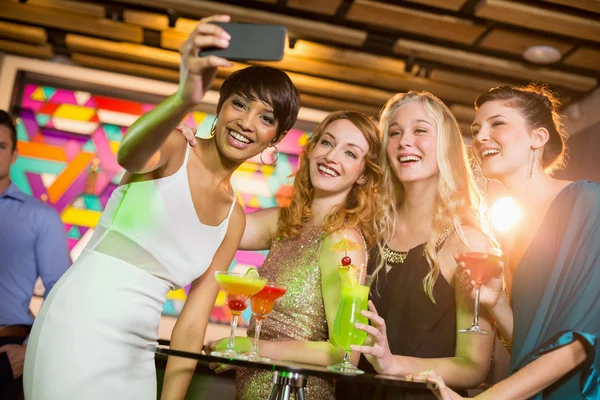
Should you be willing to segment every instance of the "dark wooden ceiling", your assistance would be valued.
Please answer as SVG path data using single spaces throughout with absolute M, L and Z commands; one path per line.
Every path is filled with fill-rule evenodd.
M 176 82 L 178 75 L 178 48 L 199 18 L 216 13 L 230 13 L 233 21 L 283 24 L 287 26 L 293 48 L 288 48 L 283 61 L 271 64 L 287 71 L 301 91 L 304 105 L 328 110 L 354 107 L 375 115 L 389 97 L 397 91 L 428 90 L 445 100 L 465 128 L 471 122 L 473 100 L 480 93 L 500 84 L 522 84 L 533 81 L 547 84 L 560 95 L 564 104 L 578 99 L 597 88 L 600 75 L 600 0 L 550 0 L 528 1 L 488 0 L 249 0 L 227 1 L 175 0 L 123 0 L 119 1 L 71 0 L 0 0 L 0 51 L 47 59 L 66 54 L 76 64 Z M 551 45 L 562 54 L 561 60 L 548 66 L 529 63 L 522 56 L 525 49 L 534 45 Z M 216 87 L 232 70 L 222 70 Z M 236 64 L 235 68 L 243 68 L 245 64 Z

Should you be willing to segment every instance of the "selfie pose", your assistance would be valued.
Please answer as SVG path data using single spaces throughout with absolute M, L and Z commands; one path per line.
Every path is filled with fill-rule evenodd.
M 227 48 L 230 35 L 210 21 L 228 22 L 229 16 L 218 16 L 203 19 L 182 47 L 180 90 L 130 126 L 119 150 L 118 161 L 127 171 L 120 185 L 113 193 L 93 235 L 81 256 L 51 291 L 34 323 L 25 360 L 24 386 L 27 399 L 60 400 L 157 399 L 154 354 L 146 349 L 147 345 L 156 344 L 162 307 L 168 291 L 192 283 L 189 295 L 172 335 L 172 347 L 193 352 L 201 352 L 206 327 L 218 290 L 214 275 L 215 271 L 228 269 L 244 230 L 245 218 L 230 184 L 231 174 L 244 162 L 278 141 L 295 123 L 299 107 L 298 92 L 286 74 L 279 70 L 267 67 L 251 67 L 234 73 L 222 84 L 212 136 L 192 150 L 175 127 L 202 99 L 210 86 L 218 67 L 231 67 L 230 61 L 214 56 L 198 57 L 199 50 L 205 47 Z M 163 388 L 163 398 L 183 398 L 197 362 L 178 358 L 169 358 Z
M 568 182 L 551 178 L 548 174 L 564 164 L 566 134 L 563 130 L 557 110 L 558 100 L 545 88 L 532 85 L 519 88 L 503 86 L 493 89 L 476 100 L 476 114 L 472 127 L 474 152 L 486 178 L 499 180 L 520 208 L 522 216 L 506 270 L 509 297 L 504 293 L 501 274 L 484 285 L 481 294 L 481 302 L 493 314 L 501 338 L 511 353 L 509 377 L 477 397 L 481 399 L 600 399 L 600 353 L 598 345 L 600 330 L 600 309 L 597 305 L 600 283 L 600 184 L 587 181 Z M 446 386 L 444 380 L 435 372 L 422 377 L 440 385 L 436 395 L 443 400 L 462 398 Z M 471 285 L 470 271 L 464 270 L 465 284 Z

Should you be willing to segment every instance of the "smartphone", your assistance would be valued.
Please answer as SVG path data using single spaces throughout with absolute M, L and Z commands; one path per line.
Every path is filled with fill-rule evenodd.
M 209 48 L 203 49 L 199 52 L 199 56 L 215 55 L 233 61 L 278 61 L 283 58 L 285 43 L 285 39 L 287 31 L 285 27 L 277 25 L 256 24 L 246 23 L 217 23 L 213 23 L 220 26 L 228 32 L 231 36 L 229 47 L 225 49 L 217 48 Z

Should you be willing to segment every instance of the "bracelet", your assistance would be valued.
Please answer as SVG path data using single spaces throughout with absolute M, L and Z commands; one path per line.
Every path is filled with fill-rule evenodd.
M 513 341 L 512 339 L 508 340 L 508 341 L 503 338 L 499 331 L 498 332 L 498 338 L 508 352 L 511 353 L 512 349 Z

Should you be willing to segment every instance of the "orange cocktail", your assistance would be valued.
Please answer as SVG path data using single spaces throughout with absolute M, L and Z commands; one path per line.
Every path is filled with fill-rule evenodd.
M 248 359 L 252 361 L 269 361 L 269 359 L 260 357 L 258 350 L 258 343 L 262 322 L 272 311 L 275 301 L 281 297 L 287 292 L 287 285 L 278 284 L 273 282 L 268 282 L 261 291 L 252 296 L 251 301 L 251 307 L 256 323 L 254 341 L 253 345 L 248 355 Z
M 258 292 L 266 285 L 268 279 L 259 277 L 256 270 L 250 270 L 249 273 L 243 274 L 219 271 L 215 273 L 215 278 L 220 287 L 227 293 L 227 303 L 233 315 L 231 323 L 231 331 L 230 340 L 224 352 L 212 352 L 211 355 L 220 356 L 228 358 L 247 358 L 236 353 L 235 348 L 235 333 L 239 316 L 246 308 L 249 297 Z

